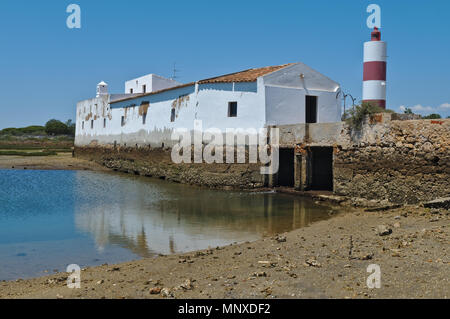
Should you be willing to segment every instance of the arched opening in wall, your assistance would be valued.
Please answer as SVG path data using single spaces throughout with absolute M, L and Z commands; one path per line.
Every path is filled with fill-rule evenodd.
M 294 187 L 294 148 L 279 148 L 279 162 L 278 179 L 278 183 L 277 181 L 278 186 L 290 187 Z
M 333 191 L 333 147 L 311 147 L 310 162 L 309 168 L 311 180 L 310 189 L 313 190 Z

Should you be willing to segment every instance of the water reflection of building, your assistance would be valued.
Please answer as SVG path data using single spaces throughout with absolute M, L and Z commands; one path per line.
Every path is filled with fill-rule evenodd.
M 148 257 L 160 253 L 165 254 L 202 249 L 259 238 L 264 234 L 273 234 L 304 226 L 317 219 L 321 219 L 327 216 L 329 208 L 318 206 L 311 201 L 290 196 L 277 194 L 221 192 L 135 177 L 80 172 L 77 176 L 77 202 L 75 214 L 75 224 L 79 230 L 93 235 L 99 249 L 110 244 L 116 244 L 129 249 L 140 256 Z

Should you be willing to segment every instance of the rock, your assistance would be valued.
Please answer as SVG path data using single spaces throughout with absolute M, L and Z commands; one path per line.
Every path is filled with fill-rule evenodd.
M 386 236 L 392 234 L 392 229 L 391 229 L 384 225 L 378 225 L 377 228 L 377 234 L 380 236 Z
M 96 284 L 99 285 L 104 283 L 104 280 L 99 280 L 99 282 L 98 280 Z
M 317 260 L 313 259 L 307 259 L 305 263 L 306 266 L 309 266 L 319 268 L 321 267 L 321 265 Z
M 162 295 L 160 296 L 167 297 L 173 297 L 173 294 L 169 288 L 163 288 L 160 293 Z
M 195 287 L 192 284 L 191 280 L 187 279 L 184 283 L 180 285 L 180 289 L 181 288 L 185 290 L 191 290 Z
M 450 209 L 450 197 L 446 197 L 448 198 L 441 198 L 431 201 L 425 203 L 422 205 L 426 208 L 441 208 Z
M 59 294 L 57 294 L 56 297 L 58 299 L 62 299 L 65 297 Z
M 287 240 L 285 236 L 277 236 L 275 239 L 276 241 L 280 243 L 285 242 L 287 241 L 285 240 Z
M 360 260 L 369 260 L 373 259 L 373 253 L 369 254 L 362 255 L 359 257 L 357 258 Z
M 158 287 L 154 287 L 149 289 L 149 293 L 152 295 L 156 295 L 161 293 L 162 288 Z
M 267 277 L 267 273 L 265 272 L 256 272 L 251 275 L 254 277 Z
M 395 222 L 397 223 L 394 223 L 393 227 L 394 225 L 394 228 L 400 228 L 401 226 L 399 222 Z

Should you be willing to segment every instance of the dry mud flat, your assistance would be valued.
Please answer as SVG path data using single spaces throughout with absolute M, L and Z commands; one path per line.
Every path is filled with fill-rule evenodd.
M 428 209 L 421 207 L 405 207 L 383 212 L 366 212 L 362 210 L 352 211 L 298 230 L 253 242 L 179 255 L 163 256 L 115 265 L 107 265 L 84 269 L 81 273 L 81 289 L 69 289 L 66 285 L 67 274 L 63 273 L 41 278 L 0 283 L 0 298 L 306 298 L 448 298 L 450 294 L 450 260 L 448 255 L 449 241 L 449 211 L 442 209 Z M 381 270 L 381 288 L 369 289 L 365 283 L 369 275 L 366 268 L 371 264 L 378 264 Z

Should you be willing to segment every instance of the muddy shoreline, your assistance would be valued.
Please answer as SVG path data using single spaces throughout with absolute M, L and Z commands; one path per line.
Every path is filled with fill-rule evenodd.
M 0 298 L 105 298 L 109 299 L 124 298 L 450 298 L 449 221 L 449 211 L 424 209 L 420 207 L 404 207 L 384 212 L 368 212 L 357 210 L 286 233 L 252 242 L 195 252 L 151 258 L 114 265 L 91 267 L 81 270 L 81 289 L 68 289 L 66 283 L 68 274 L 62 273 L 40 278 L 0 283 Z M 381 289 L 369 289 L 366 284 L 368 274 L 367 267 L 371 264 L 378 264 L 381 270 Z M 388 231 L 381 237 L 379 227 L 384 225 Z
M 110 170 L 94 162 L 83 159 L 72 157 L 72 153 L 59 153 L 54 156 L 42 156 L 44 157 L 36 156 L 31 157 L 17 156 L 0 156 L 0 169 L 20 169 L 43 170 L 82 170 L 105 171 L 110 171 Z
M 369 211 L 351 208 L 344 214 L 286 233 L 252 242 L 232 245 L 220 248 L 214 247 L 202 251 L 144 259 L 120 264 L 91 267 L 81 270 L 81 289 L 69 289 L 66 284 L 68 273 L 60 273 L 45 277 L 7 282 L 0 282 L 0 298 L 220 298 L 450 298 L 449 219 L 449 211 L 444 209 L 431 209 L 420 206 L 405 206 L 384 211 Z M 0 159 L 0 168 L 23 167 L 30 169 L 77 169 L 106 170 L 91 162 L 72 158 L 70 154 L 53 160 L 49 157 L 17 160 L 11 157 L 7 160 Z M 369 274 L 366 268 L 371 264 L 378 264 L 381 270 L 381 289 L 369 289 L 365 283 Z

